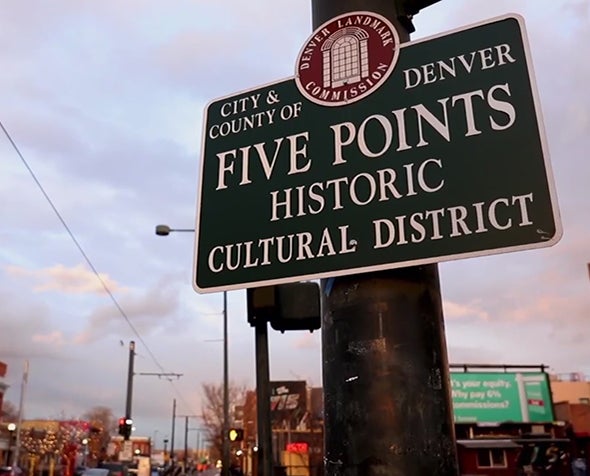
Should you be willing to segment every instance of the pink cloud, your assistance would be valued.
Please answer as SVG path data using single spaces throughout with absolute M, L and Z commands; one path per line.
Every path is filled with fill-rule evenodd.
M 35 291 L 41 292 L 54 291 L 69 294 L 105 294 L 105 285 L 111 292 L 127 290 L 105 274 L 99 273 L 98 276 L 81 264 L 70 268 L 59 264 L 52 267 L 36 270 L 31 270 L 15 266 L 9 266 L 5 267 L 7 274 L 17 277 L 31 279 L 38 283 L 33 287 Z
M 62 331 L 53 331 L 46 334 L 36 334 L 32 336 L 32 341 L 36 343 L 48 344 L 55 345 L 60 345 L 64 344 L 64 337 Z
M 444 313 L 445 318 L 475 318 L 483 320 L 488 320 L 490 316 L 489 316 L 488 312 L 474 304 L 462 304 L 450 301 L 444 301 L 443 305 Z

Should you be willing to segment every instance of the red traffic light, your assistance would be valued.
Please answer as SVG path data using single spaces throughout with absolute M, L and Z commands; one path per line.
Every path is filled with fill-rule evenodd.
M 118 431 L 119 435 L 123 436 L 125 440 L 128 440 L 131 434 L 132 430 L 132 419 L 123 417 L 118 420 L 119 425 L 118 426 Z

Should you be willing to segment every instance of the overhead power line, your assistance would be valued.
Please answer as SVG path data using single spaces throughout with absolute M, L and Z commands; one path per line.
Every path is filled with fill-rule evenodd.
M 165 374 L 166 372 L 164 368 L 154 354 L 128 316 L 94 265 L 71 229 L 48 194 L 21 152 L 19 148 L 0 119 L 0 127 L 37 186 L 78 250 L 89 267 L 116 308 L 127 323 L 134 335 L 138 338 L 156 366 Z M 172 386 L 183 402 L 187 403 L 173 382 L 169 380 Z

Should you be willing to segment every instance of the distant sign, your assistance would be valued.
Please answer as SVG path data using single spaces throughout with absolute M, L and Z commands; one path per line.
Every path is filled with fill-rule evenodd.
M 125 440 L 122 444 L 119 456 L 119 460 L 122 461 L 129 461 L 133 460 L 133 442 L 129 440 Z
M 481 373 L 472 372 L 460 373 L 451 374 L 451 385 L 454 416 L 457 423 L 487 422 L 491 423 L 514 422 L 520 423 L 527 422 L 552 422 L 554 418 L 549 384 L 546 373 L 503 373 L 499 372 Z
M 307 386 L 305 381 L 270 381 L 270 403 L 271 427 L 277 429 L 284 429 L 295 430 L 303 423 L 307 413 Z
M 292 442 L 286 444 L 286 451 L 297 453 L 308 453 L 309 451 L 309 444 L 306 442 Z
M 354 12 L 331 20 L 317 29 L 301 49 L 295 77 L 216 100 L 207 105 L 204 123 L 195 248 L 194 287 L 198 292 L 210 292 L 378 270 L 554 245 L 561 237 L 561 228 L 523 21 L 519 16 L 502 17 L 425 40 L 398 45 L 386 19 L 368 12 Z

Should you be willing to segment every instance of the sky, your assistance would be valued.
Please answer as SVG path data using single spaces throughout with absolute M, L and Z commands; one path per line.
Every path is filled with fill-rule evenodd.
M 193 233 L 176 233 L 161 238 L 153 232 L 158 223 L 186 230 L 195 226 L 203 108 L 213 99 L 292 76 L 297 56 L 312 30 L 310 1 L 262 0 L 251 2 L 198 0 L 156 1 L 5 0 L 0 17 L 0 120 L 23 156 L 22 160 L 5 134 L 0 133 L 0 360 L 8 364 L 6 400 L 18 404 L 24 363 L 29 360 L 30 370 L 24 398 L 25 418 L 77 417 L 98 404 L 112 408 L 116 417 L 124 415 L 129 341 L 136 341 L 135 372 L 183 374 L 170 380 L 152 375 L 135 375 L 133 413 L 138 435 L 170 438 L 172 401 L 177 399 L 179 416 L 200 414 L 203 383 L 222 383 L 222 293 L 198 294 L 192 289 Z M 496 0 L 443 0 L 416 15 L 414 41 L 508 13 L 520 13 L 526 24 L 564 235 L 554 247 L 446 262 L 439 264 L 449 358 L 451 363 L 545 364 L 555 373 L 579 372 L 590 375 L 589 317 L 590 203 L 588 199 L 590 116 L 590 43 L 590 5 L 584 0 Z M 322 386 L 321 332 L 273 333 L 269 333 L 271 380 L 306 380 L 311 386 Z M 246 321 L 245 291 L 228 292 L 229 372 L 232 383 L 255 388 L 254 333 Z

